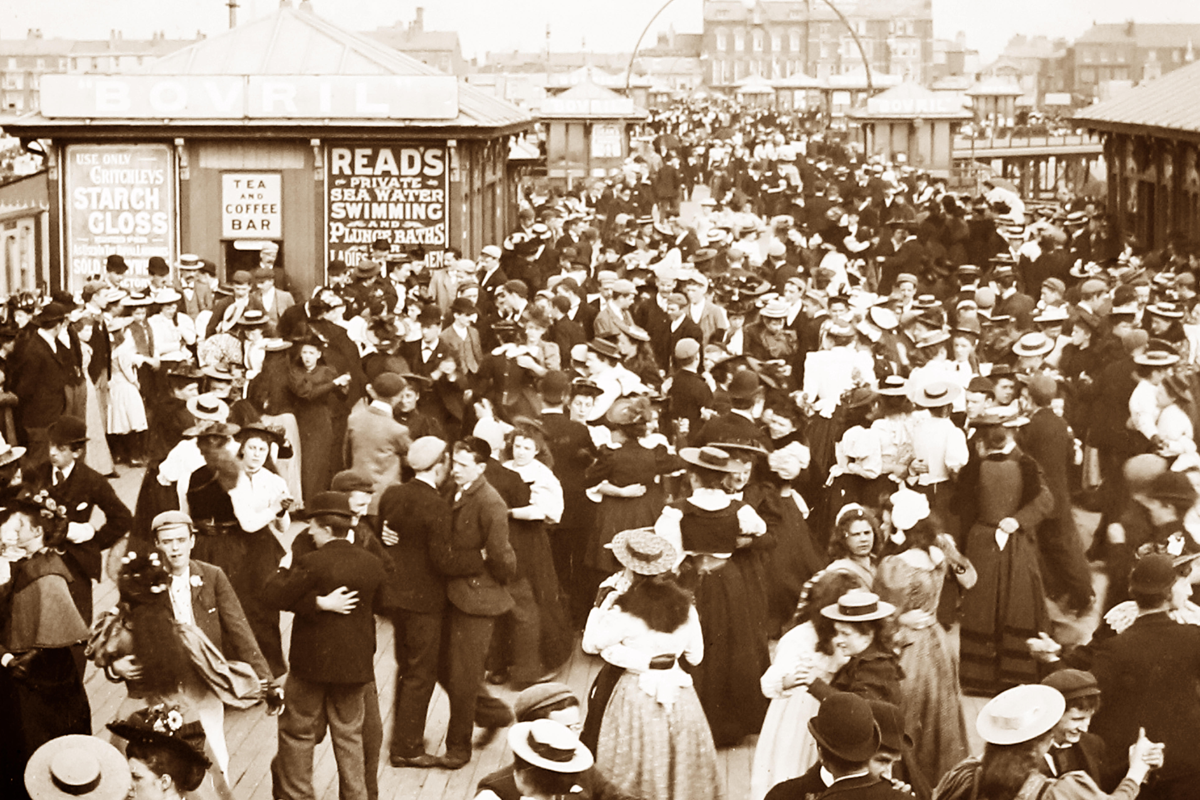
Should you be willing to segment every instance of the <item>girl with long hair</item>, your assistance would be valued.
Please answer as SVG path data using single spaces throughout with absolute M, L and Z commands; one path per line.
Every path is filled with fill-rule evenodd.
M 258 702 L 263 692 L 258 678 L 248 664 L 228 661 L 197 626 L 175 620 L 170 590 L 172 577 L 157 550 L 128 551 L 123 558 L 118 576 L 119 604 L 99 617 L 93 626 L 85 653 L 110 681 L 125 683 L 128 694 L 117 711 L 116 719 L 125 719 L 137 711 L 165 703 L 179 708 L 184 721 L 198 721 L 208 739 L 214 765 L 196 797 L 221 798 L 231 797 L 225 777 L 229 763 L 223 728 L 223 705 L 246 709 Z
M 626 587 L 611 594 L 590 614 L 583 641 L 584 651 L 598 654 L 623 669 L 614 682 L 599 725 L 595 766 L 628 795 L 650 800 L 714 800 L 725 796 L 712 737 L 690 675 L 682 668 L 682 660 L 694 667 L 704 658 L 704 641 L 699 618 L 691 597 L 669 574 L 676 560 L 676 549 L 666 540 L 647 530 L 621 532 L 612 542 L 614 555 L 626 568 Z
M 829 565 L 825 570 L 844 572 L 855 576 L 863 589 L 874 586 L 877 560 L 883 548 L 884 541 L 878 520 L 872 511 L 860 504 L 852 503 L 841 508 L 835 519 L 834 530 L 828 545 Z

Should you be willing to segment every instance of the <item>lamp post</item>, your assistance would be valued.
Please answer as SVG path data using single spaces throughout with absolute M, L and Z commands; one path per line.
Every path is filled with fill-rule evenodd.
M 841 10 L 837 8 L 831 0 L 822 0 L 835 14 L 851 35 L 860 54 L 865 70 L 867 84 L 868 96 L 873 93 L 873 80 L 871 68 L 862 42 L 854 28 Z M 628 95 L 630 88 L 632 71 L 641 43 L 651 27 L 657 19 L 675 0 L 666 0 L 650 19 L 639 36 L 630 57 L 627 69 L 625 83 L 625 90 Z M 748 10 L 756 6 L 759 0 L 741 0 Z M 809 9 L 809 16 L 811 16 L 810 0 L 806 0 L 806 5 Z M 808 24 L 806 20 L 806 32 Z

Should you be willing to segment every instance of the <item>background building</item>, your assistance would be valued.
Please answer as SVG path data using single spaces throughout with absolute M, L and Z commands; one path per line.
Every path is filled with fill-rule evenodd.
M 706 0 L 704 7 L 704 51 L 708 64 L 707 83 L 716 86 L 729 86 L 750 75 L 772 80 L 803 73 L 822 79 L 863 69 L 856 33 L 872 71 L 923 84 L 931 83 L 934 58 L 932 8 L 931 0 L 836 0 L 836 5 L 854 30 L 854 35 L 823 0 L 760 0 L 749 9 L 741 0 Z
M 1074 90 L 1090 99 L 1104 99 L 1112 93 L 1141 82 L 1151 80 L 1195 61 L 1195 48 L 1200 46 L 1200 25 L 1168 24 L 1146 24 L 1130 21 L 1120 24 L 1095 24 L 1075 41 Z
M 458 33 L 450 31 L 427 31 L 424 26 L 424 7 L 417 7 L 412 22 L 406 25 L 400 21 L 387 28 L 379 28 L 364 35 L 448 74 L 465 76 L 471 67 L 463 57 Z

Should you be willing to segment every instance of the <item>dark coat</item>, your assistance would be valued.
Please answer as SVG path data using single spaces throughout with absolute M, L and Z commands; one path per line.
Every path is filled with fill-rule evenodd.
M 457 585 L 448 588 L 449 599 L 458 609 L 468 614 L 490 616 L 502 614 L 512 607 L 512 599 L 503 587 L 517 575 L 517 560 L 508 537 L 508 507 L 500 495 L 482 476 L 465 489 L 453 504 L 451 537 L 448 551 L 434 554 L 434 564 L 445 574 L 453 577 L 451 583 Z
M 828 788 L 824 782 L 821 775 L 822 764 L 818 761 L 814 764 L 801 776 L 781 782 L 772 787 L 765 796 L 765 800 L 816 800 Z
M 1200 729 L 1200 700 L 1195 689 L 1200 682 L 1200 628 L 1175 622 L 1164 612 L 1140 617 L 1125 631 L 1090 645 L 1091 658 L 1090 669 L 1097 679 L 1103 701 L 1091 723 L 1091 731 L 1105 742 L 1109 757 L 1100 786 L 1111 792 L 1128 768 L 1127 750 L 1138 738 L 1139 728 L 1144 727 L 1148 739 L 1165 744 L 1165 751 L 1172 754 L 1156 773 L 1159 780 L 1170 780 L 1200 773 L 1200 749 L 1196 745 L 1196 731 Z
M 406 483 L 394 485 L 385 489 L 380 500 L 378 518 L 380 531 L 385 524 L 400 536 L 397 544 L 384 547 L 397 567 L 384 589 L 384 604 L 385 608 L 428 613 L 441 612 L 446 602 L 445 579 L 434 563 L 434 553 L 445 554 L 450 551 L 451 507 L 436 489 L 423 481 L 414 479 Z
M 228 659 L 249 663 L 261 680 L 271 680 L 273 676 L 247 620 L 238 597 L 223 570 L 208 563 L 192 560 L 189 565 L 191 576 L 200 578 L 200 586 L 192 585 L 191 593 L 193 614 L 196 624 L 222 653 Z
M 1040 468 L 1036 461 L 1018 449 L 1012 454 L 1019 460 L 1022 480 L 1022 490 L 1019 509 L 1013 516 L 1023 530 L 1033 533 L 1052 510 L 1053 500 L 1042 476 Z M 978 505 L 980 468 L 981 460 L 973 453 L 971 459 L 959 474 L 952 504 L 959 514 L 960 530 L 965 534 L 978 520 Z
M 1074 441 L 1066 422 L 1049 408 L 1041 408 L 1031 416 L 1029 424 L 1020 430 L 1018 440 L 1021 450 L 1033 458 L 1041 469 L 1043 479 L 1054 497 L 1055 509 L 1050 517 L 1069 524 L 1070 530 L 1074 534 L 1069 478 L 1074 462 Z
M 700 429 L 702 417 L 702 409 L 713 407 L 713 392 L 703 378 L 694 371 L 679 369 L 672 376 L 670 388 L 667 393 L 668 403 L 668 416 L 671 421 L 687 419 L 689 423 L 689 431 L 694 432 Z
M 305 680 L 318 683 L 364 684 L 374 680 L 375 627 L 373 612 L 386 576 L 382 562 L 375 556 L 344 539 L 334 540 L 317 550 L 297 558 L 290 569 L 281 568 L 267 582 L 264 588 L 264 599 L 270 606 L 295 613 L 289 649 L 290 671 Z M 328 594 L 343 586 L 358 593 L 359 604 L 348 615 L 320 611 L 315 605 L 314 598 Z
M 63 552 L 63 559 L 73 576 L 99 581 L 102 577 L 102 552 L 111 547 L 131 529 L 132 513 L 119 498 L 109 481 L 81 461 L 76 461 L 69 475 L 57 486 L 52 485 L 52 467 L 47 462 L 33 471 L 29 482 L 48 491 L 51 498 L 68 509 L 69 522 L 87 523 L 96 507 L 102 511 L 105 521 L 90 541 L 79 544 L 65 542 L 57 545 Z
M 78 341 L 72 333 L 72 348 L 58 343 L 54 349 L 36 331 L 30 331 L 18 339 L 9 363 L 10 373 L 6 382 L 7 388 L 19 398 L 16 413 L 18 425 L 25 430 L 47 428 L 66 411 L 66 386 L 78 384 L 82 379 L 81 361 L 78 351 Z
M 1059 776 L 1068 771 L 1076 770 L 1086 772 L 1098 785 L 1104 770 L 1106 747 L 1104 741 L 1094 733 L 1082 732 L 1080 741 L 1065 748 L 1051 748 L 1050 755 L 1060 764 L 1065 766 L 1057 771 Z M 1042 759 L 1038 765 L 1041 772 L 1048 777 L 1054 777 L 1046 760 Z
M 697 431 L 691 433 L 691 445 L 702 446 L 717 442 L 741 443 L 754 442 L 769 450 L 773 448 L 768 436 L 759 425 L 741 414 L 731 410 L 709 420 Z

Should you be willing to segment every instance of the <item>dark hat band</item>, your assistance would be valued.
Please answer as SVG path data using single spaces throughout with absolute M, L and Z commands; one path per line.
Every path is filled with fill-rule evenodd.
M 95 763 L 93 758 L 93 764 L 95 768 L 95 773 L 91 778 L 81 783 L 70 783 L 62 778 L 55 769 L 55 762 L 50 764 L 50 775 L 52 783 L 55 787 L 64 793 L 73 796 L 83 796 L 95 790 L 100 784 L 103 777 L 103 773 L 98 763 Z M 71 754 L 74 759 L 90 757 L 86 752 L 77 752 Z M 60 757 L 67 754 L 63 752 Z
M 729 456 L 723 451 L 705 448 L 701 448 L 697 456 L 697 461 L 704 466 L 711 466 L 721 468 L 728 466 L 729 460 Z
M 857 606 L 846 606 L 839 603 L 837 607 L 838 613 L 844 616 L 851 617 L 868 616 L 876 613 L 879 609 L 878 600 L 867 605 Z
M 554 747 L 553 745 L 539 741 L 534 738 L 531 730 L 527 736 L 526 741 L 532 752 L 544 759 L 557 763 L 568 763 L 575 757 L 576 753 L 575 749 L 566 749 Z
M 648 564 L 653 563 L 663 556 L 663 552 L 661 548 L 656 552 L 651 552 L 637 549 L 632 543 L 626 542 L 626 549 L 631 556 L 637 561 Z

